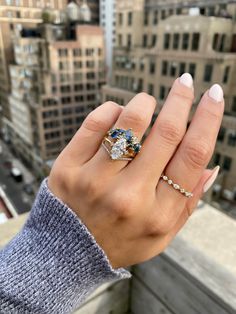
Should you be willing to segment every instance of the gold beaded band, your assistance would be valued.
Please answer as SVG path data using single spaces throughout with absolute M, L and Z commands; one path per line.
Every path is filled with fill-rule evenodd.
M 193 193 L 187 191 L 183 188 L 182 188 L 177 184 L 173 182 L 170 178 L 163 174 L 161 175 L 161 179 L 162 179 L 176 190 L 178 191 L 185 196 L 189 198 L 192 197 L 193 197 Z

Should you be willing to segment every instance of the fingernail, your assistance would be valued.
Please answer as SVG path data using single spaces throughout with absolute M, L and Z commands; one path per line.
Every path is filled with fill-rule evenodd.
M 184 73 L 180 78 L 180 83 L 190 88 L 193 86 L 193 79 L 191 75 L 192 74 L 186 73 Z
M 211 188 L 215 181 L 218 175 L 220 168 L 220 166 L 216 166 L 214 169 L 212 174 L 209 178 L 204 185 L 203 190 L 204 194 L 205 193 Z
M 221 102 L 223 99 L 223 91 L 220 85 L 219 84 L 215 84 L 210 88 L 209 92 L 209 96 L 213 99 L 218 102 Z

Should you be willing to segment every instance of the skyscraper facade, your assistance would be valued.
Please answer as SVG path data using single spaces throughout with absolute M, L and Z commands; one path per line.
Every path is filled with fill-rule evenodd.
M 101 87 L 105 82 L 105 56 L 103 30 L 98 26 L 74 23 L 56 24 L 43 23 L 40 27 L 24 29 L 14 37 L 14 45 L 15 63 L 10 66 L 10 72 L 12 87 L 11 94 L 9 98 L 11 118 L 8 122 L 8 130 L 10 139 L 17 152 L 25 162 L 35 169 L 42 169 L 46 163 L 50 164 L 72 137 L 88 113 L 101 103 L 100 94 Z
M 104 32 L 105 39 L 106 45 L 106 56 L 107 72 L 108 80 L 112 79 L 111 78 L 112 73 L 113 57 L 113 46 L 115 45 L 116 35 L 115 31 L 116 29 L 115 25 L 116 21 L 116 0 L 101 0 L 100 3 L 100 26 L 103 28 Z
M 67 0 L 1 0 L 0 3 L 0 110 L 0 127 L 3 116 L 10 120 L 10 113 L 8 99 L 8 95 L 10 92 L 10 81 L 8 68 L 9 64 L 13 61 L 13 51 L 11 43 L 11 34 L 12 30 L 16 27 L 21 27 L 21 25 L 25 25 L 32 26 L 42 22 L 42 10 L 47 7 L 57 11 L 64 10 L 67 4 Z

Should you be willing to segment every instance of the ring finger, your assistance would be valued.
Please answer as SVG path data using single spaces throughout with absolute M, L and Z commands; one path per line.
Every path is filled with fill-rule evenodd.
M 155 98 L 145 93 L 140 93 L 135 96 L 124 108 L 122 112 L 115 123 L 114 128 L 128 129 L 132 129 L 133 134 L 138 138 L 139 142 L 149 126 L 154 112 L 156 107 L 156 102 Z M 128 162 L 119 160 L 113 161 L 108 154 L 102 145 L 95 155 L 90 161 L 90 164 L 94 162 L 98 169 L 106 169 L 106 171 L 112 171 L 112 173 L 117 172 L 124 168 Z

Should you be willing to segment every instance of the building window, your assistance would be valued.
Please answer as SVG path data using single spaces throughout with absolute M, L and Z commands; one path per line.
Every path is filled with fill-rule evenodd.
M 195 75 L 196 69 L 196 64 L 192 63 L 190 63 L 189 66 L 189 72 L 192 76 L 194 79 Z
M 128 15 L 128 24 L 129 26 L 132 25 L 133 16 L 132 12 L 129 12 Z
M 154 85 L 152 84 L 148 84 L 148 94 L 153 95 L 154 93 Z
M 164 100 L 165 96 L 166 89 L 164 85 L 163 87 L 161 84 L 160 89 L 160 91 L 159 96 L 160 100 Z
M 193 33 L 192 42 L 192 49 L 193 51 L 197 51 L 199 49 L 200 35 L 199 33 Z
M 86 51 L 86 56 L 93 56 L 94 54 L 94 49 L 92 48 L 87 48 Z
M 165 19 L 166 17 L 166 12 L 167 11 L 163 10 L 161 12 L 161 19 Z
M 143 38 L 143 47 L 147 47 L 148 38 L 146 33 L 145 35 L 144 33 Z
M 236 114 L 236 96 L 233 97 L 232 108 L 232 112 L 235 112 Z
M 228 81 L 230 69 L 230 66 L 226 66 L 224 71 L 222 83 L 223 82 L 225 85 Z
M 95 73 L 93 72 L 88 72 L 86 75 L 87 79 L 95 79 Z
M 184 50 L 188 50 L 189 44 L 189 34 L 188 33 L 184 33 L 183 35 L 182 48 Z
M 127 44 L 128 48 L 131 48 L 132 44 L 132 39 L 131 34 L 128 34 L 127 37 Z
M 74 73 L 74 81 L 82 81 L 83 77 L 83 73 L 79 73 L 81 72 L 77 73 Z
M 89 68 L 94 68 L 95 66 L 95 62 L 93 61 L 86 61 L 86 67 Z M 81 62 L 77 64 L 79 65 L 77 66 L 82 66 L 82 62 Z
M 158 11 L 156 11 L 158 10 L 154 11 L 153 24 L 156 25 L 158 24 Z
M 213 50 L 217 50 L 218 47 L 219 35 L 217 32 L 216 34 L 214 34 L 212 45 Z
M 69 97 L 61 97 L 61 103 L 64 105 L 66 105 L 71 103 L 71 97 L 67 96 Z
M 118 45 L 121 46 L 122 46 L 123 42 L 122 44 L 122 36 L 120 33 L 118 36 Z
M 156 44 L 157 40 L 157 35 L 153 34 L 152 37 L 152 46 L 153 48 Z
M 224 51 L 224 48 L 226 36 L 224 33 L 221 37 L 221 38 L 219 46 L 219 51 L 222 52 Z
M 204 75 L 203 81 L 206 82 L 211 82 L 212 78 L 213 69 L 213 65 L 209 64 L 208 64 L 205 66 Z
M 122 25 L 123 23 L 123 14 L 121 13 L 119 13 L 119 25 Z
M 221 155 L 219 153 L 215 153 L 214 158 L 214 165 L 219 165 L 220 163 Z
M 138 81 L 137 91 L 139 92 L 143 91 L 143 79 L 139 78 Z
M 140 71 L 144 71 L 145 67 L 145 63 L 144 59 L 141 59 L 140 62 Z
M 185 73 L 185 69 L 186 65 L 185 63 L 180 63 L 179 68 L 179 76 L 180 76 Z
M 150 61 L 149 66 L 149 73 L 151 74 L 155 74 L 155 64 L 156 66 L 155 61 Z
M 170 45 L 170 35 L 171 34 L 167 33 L 165 34 L 164 35 L 164 44 L 163 42 L 164 49 L 169 49 Z
M 168 74 L 168 62 L 166 61 L 162 61 L 162 75 L 165 76 Z
M 75 97 L 75 101 L 78 102 L 83 102 L 84 100 L 84 96 L 82 95 L 76 95 Z
M 77 48 L 78 49 L 73 49 L 73 55 L 76 56 L 81 56 L 82 54 L 82 53 L 81 49 Z
M 179 39 L 180 35 L 178 33 L 174 33 L 173 38 L 173 49 L 176 50 L 179 48 Z
M 174 10 L 172 9 L 173 8 L 169 9 L 169 16 L 172 16 L 174 14 Z
M 171 62 L 170 71 L 170 76 L 175 77 L 176 76 L 177 64 L 173 62 L 172 64 Z
M 60 87 L 61 94 L 62 93 L 70 93 L 71 91 L 71 87 L 68 85 L 64 85 Z
M 176 11 L 176 15 L 181 15 L 182 13 L 182 8 L 177 8 Z
M 144 25 L 147 26 L 148 24 L 149 14 L 146 10 L 146 12 L 144 12 Z
M 235 147 L 236 145 L 236 131 L 232 132 L 231 132 L 228 137 L 228 145 L 231 146 Z
M 208 16 L 214 16 L 215 14 L 215 7 L 214 6 L 210 6 L 208 9 Z
M 68 50 L 66 49 L 59 49 L 58 51 L 59 57 L 67 57 L 68 55 Z
M 227 156 L 225 156 L 224 159 L 223 164 L 223 168 L 222 166 L 223 170 L 230 171 L 232 162 L 232 158 L 231 158 Z
M 74 63 L 74 68 L 77 69 L 83 68 L 82 67 L 82 61 L 74 61 L 73 65 Z M 88 64 L 87 65 L 88 67 Z
M 75 84 L 74 87 L 74 91 L 82 91 L 83 89 L 83 84 Z M 89 89 L 88 87 L 87 89 Z M 87 85 L 88 85 L 88 84 L 87 83 Z
M 221 127 L 219 133 L 218 134 L 217 141 L 222 142 L 224 141 L 225 133 L 226 133 L 226 129 L 223 127 Z

